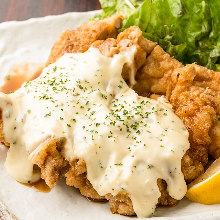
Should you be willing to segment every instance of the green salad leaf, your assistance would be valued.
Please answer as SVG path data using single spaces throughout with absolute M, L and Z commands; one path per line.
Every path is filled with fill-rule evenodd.
M 115 14 L 121 14 L 124 18 L 123 26 L 121 31 L 131 26 L 136 25 L 143 31 L 143 35 L 150 40 L 157 42 L 162 48 L 172 56 L 173 56 L 184 64 L 196 62 L 211 69 L 220 71 L 220 0 L 100 0 L 103 11 L 99 17 L 100 19 Z

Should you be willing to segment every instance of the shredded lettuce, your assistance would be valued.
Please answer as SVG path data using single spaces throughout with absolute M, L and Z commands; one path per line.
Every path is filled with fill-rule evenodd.
M 220 71 L 220 0 L 100 0 L 103 11 L 99 18 L 101 19 L 114 14 L 122 14 L 124 17 L 124 22 L 121 31 L 131 26 L 135 25 L 139 26 L 146 38 L 156 42 L 166 51 L 184 64 L 196 62 L 211 69 Z

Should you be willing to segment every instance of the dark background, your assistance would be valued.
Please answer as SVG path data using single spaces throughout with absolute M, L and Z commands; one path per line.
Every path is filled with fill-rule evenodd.
M 98 0 L 0 0 L 0 22 L 15 20 L 25 20 L 34 17 L 40 17 L 48 15 L 54 15 L 61 14 L 67 12 L 80 12 L 93 10 L 100 9 L 100 5 Z

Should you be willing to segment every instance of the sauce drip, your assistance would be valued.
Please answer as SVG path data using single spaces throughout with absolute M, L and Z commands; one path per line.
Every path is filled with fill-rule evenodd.
M 19 182 L 19 183 L 28 187 L 34 188 L 36 191 L 40 192 L 47 193 L 51 191 L 50 187 L 47 185 L 43 179 L 40 179 L 40 180 L 34 183 L 23 183 Z

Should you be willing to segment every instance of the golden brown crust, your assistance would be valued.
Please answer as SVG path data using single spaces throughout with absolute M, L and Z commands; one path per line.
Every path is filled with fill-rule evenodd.
M 146 61 L 146 57 L 150 54 L 156 45 L 157 44 L 153 42 L 148 40 L 143 37 L 142 32 L 137 26 L 132 26 L 119 34 L 117 38 L 117 43 L 118 41 L 119 46 L 125 48 L 130 47 L 134 45 L 136 46 L 137 50 L 135 57 L 134 56 L 136 66 L 137 68 L 138 69 L 143 66 L 144 62 Z
M 171 103 L 175 109 L 175 113 L 182 119 L 189 132 L 189 139 L 191 146 L 187 153 L 187 155 L 193 160 L 190 162 L 186 155 L 183 160 L 183 171 L 187 180 L 192 180 L 203 172 L 203 167 L 208 161 L 208 150 L 213 157 L 218 158 L 219 156 L 219 151 L 220 147 L 219 142 L 220 137 L 218 117 L 218 113 L 220 110 L 220 73 L 209 70 L 207 68 L 199 66 L 195 64 L 191 64 L 181 68 L 177 69 L 173 72 L 171 77 L 170 88 L 167 92 L 167 95 Z
M 185 180 L 189 182 L 192 180 L 193 180 L 199 176 L 204 172 L 204 167 L 201 162 L 198 161 L 193 158 L 193 152 L 191 151 L 187 151 L 187 153 L 183 156 L 181 164 L 182 164 L 182 170 Z M 206 150 L 205 155 L 207 155 L 207 151 Z
M 205 68 L 199 67 L 200 71 L 196 70 L 195 65 L 187 65 L 186 67 L 175 70 L 172 75 L 171 80 L 172 91 L 170 95 L 170 103 L 174 106 L 176 114 L 181 118 L 188 129 L 190 133 L 190 137 L 195 144 L 202 145 L 206 145 L 211 143 L 211 139 L 209 135 L 209 130 L 212 126 L 213 121 L 217 120 L 216 115 L 217 111 L 219 111 L 218 103 L 220 102 L 220 87 L 214 86 L 218 81 L 220 86 L 220 74 L 209 70 Z M 200 73 L 202 68 L 204 72 Z M 208 77 L 208 71 L 210 72 Z M 203 79 L 203 74 L 205 76 Z
M 220 155 L 220 137 L 218 116 L 219 114 L 220 97 L 219 93 L 220 87 L 220 74 L 195 64 L 187 65 L 185 68 L 180 62 L 170 57 L 161 47 L 156 46 L 147 58 L 145 63 L 140 71 L 136 75 L 137 82 L 133 89 L 140 95 L 147 96 L 153 93 L 166 95 L 175 109 L 175 113 L 182 119 L 188 130 L 190 135 L 189 139 L 190 143 L 190 148 L 182 160 L 182 171 L 186 180 L 191 181 L 204 172 L 204 166 L 208 160 L 208 151 L 214 158 L 218 158 Z
M 131 216 L 135 215 L 134 208 L 133 210 L 132 202 L 127 193 L 125 192 L 121 192 L 116 195 L 117 196 L 112 196 L 111 194 L 107 194 L 106 197 L 109 200 L 110 208 L 112 212 L 112 213 L 116 213 L 118 214 Z
M 109 194 L 104 197 L 99 195 L 92 186 L 87 178 L 87 174 L 86 165 L 84 161 L 80 159 L 76 159 L 69 162 L 69 169 L 67 169 L 64 175 L 67 185 L 73 186 L 80 190 L 81 194 L 91 199 L 99 200 L 108 199 L 110 203 L 111 209 L 113 213 L 117 213 L 125 215 L 135 215 L 132 204 L 131 200 L 126 192 L 121 192 L 115 196 Z M 118 35 L 117 39 L 111 38 L 106 39 L 108 40 L 99 40 L 94 42 L 91 46 L 98 48 L 100 52 L 107 56 L 112 56 L 115 54 L 126 52 L 126 50 L 134 45 L 136 46 L 135 61 L 135 72 L 142 67 L 146 60 L 146 58 L 151 52 L 154 48 L 156 44 L 142 37 L 142 33 L 138 27 L 132 27 Z M 158 185 L 161 192 L 161 196 L 159 200 L 161 205 L 174 205 L 178 201 L 169 196 L 169 195 L 165 181 L 158 180 Z M 129 73 L 132 69 L 128 66 L 124 66 L 122 75 L 127 82 L 128 80 Z M 45 169 L 43 166 L 41 169 Z
M 158 200 L 158 205 L 161 206 L 173 206 L 177 204 L 178 202 L 179 201 L 175 199 L 170 196 L 167 189 L 167 185 L 166 181 L 162 180 L 163 179 L 158 179 L 157 182 L 157 184 L 161 193 L 161 195 L 159 199 Z
M 6 146 L 9 147 L 10 145 L 10 144 L 6 142 L 4 138 L 3 127 L 2 112 L 1 110 L 0 113 L 0 142 Z
M 34 164 L 41 168 L 41 178 L 45 180 L 46 184 L 51 188 L 53 188 L 59 180 L 62 175 L 68 167 L 68 163 L 64 158 L 62 155 L 61 151 L 63 147 L 64 143 L 64 139 L 50 138 L 48 138 L 33 151 L 29 156 L 29 160 Z
M 216 111 L 219 116 L 219 99 L 214 99 L 215 94 L 212 92 L 219 90 L 219 79 L 214 77 L 213 71 L 208 73 L 211 76 L 206 77 L 206 72 L 195 65 L 185 67 L 176 60 L 172 58 L 153 42 L 143 38 L 142 33 L 138 27 L 132 27 L 119 34 L 117 39 L 106 39 L 109 37 L 116 37 L 121 17 L 115 17 L 112 19 L 85 24 L 79 27 L 74 31 L 67 31 L 63 33 L 53 47 L 49 58 L 47 64 L 53 63 L 61 56 L 65 53 L 74 52 L 85 52 L 93 42 L 93 46 L 98 48 L 104 55 L 109 56 L 122 52 L 133 45 L 137 47 L 135 58 L 135 68 L 137 83 L 134 88 L 139 94 L 145 96 L 150 93 L 167 94 L 175 108 L 177 113 L 183 120 L 189 130 L 191 147 L 184 156 L 182 160 L 182 170 L 186 180 L 190 181 L 200 175 L 204 170 L 203 166 L 207 161 L 207 145 L 210 144 L 210 153 L 215 154 L 216 150 L 219 146 L 219 142 L 215 141 L 215 144 L 211 144 L 219 134 L 219 125 L 217 120 Z M 125 192 L 121 192 L 115 196 L 108 194 L 104 197 L 99 195 L 92 186 L 87 177 L 86 163 L 80 159 L 76 159 L 72 161 L 66 161 L 62 155 L 62 144 L 59 144 L 58 139 L 49 139 L 40 146 L 30 156 L 32 162 L 41 168 L 42 177 L 51 188 L 55 186 L 60 177 L 65 176 L 67 185 L 77 187 L 83 195 L 92 199 L 98 200 L 109 199 L 112 213 L 117 213 L 125 215 L 135 215 L 129 195 Z M 161 192 L 161 196 L 157 204 L 165 206 L 175 205 L 178 201 L 169 196 L 165 180 L 158 180 L 158 186 Z M 127 82 L 130 69 L 126 65 L 123 70 L 123 77 Z M 211 86 L 210 92 L 206 95 L 204 88 Z M 183 106 L 187 111 L 187 115 L 183 110 L 177 109 Z M 177 69 L 181 70 L 181 74 L 176 73 Z M 197 103 L 200 104 L 198 108 Z M 4 140 L 2 134 L 2 141 Z M 200 132 L 203 132 L 201 136 Z
M 109 38 L 116 38 L 117 34 L 117 30 L 121 27 L 122 20 L 122 16 L 118 15 L 108 18 L 98 22 L 96 21 L 92 21 L 88 23 L 86 23 L 80 26 L 74 30 L 67 30 L 60 35 L 60 36 L 53 46 L 51 50 L 51 53 L 48 59 L 46 66 L 50 64 L 55 62 L 58 59 L 65 53 L 76 53 L 76 52 L 80 53 L 84 52 L 89 49 L 89 48 L 94 41 L 99 40 L 103 40 Z
M 102 40 L 96 41 L 91 45 L 94 47 L 98 48 L 103 55 L 111 57 L 116 54 L 121 53 L 127 52 L 125 51 L 133 46 L 137 47 L 136 48 L 136 51 L 134 57 L 134 66 L 132 71 L 136 74 L 139 69 L 143 66 L 146 60 L 147 55 L 152 51 L 156 44 L 144 38 L 141 31 L 138 27 L 134 26 L 132 26 L 119 34 L 117 38 L 118 39 L 109 38 L 106 40 Z M 129 66 L 125 65 L 123 68 L 122 75 L 124 79 L 128 84 L 129 82 L 129 74 L 131 70 Z
M 129 196 L 127 192 L 121 192 L 116 195 L 117 196 L 112 196 L 111 194 L 107 194 L 106 197 L 109 200 L 110 206 L 112 213 L 116 213 L 118 214 L 131 216 L 136 215 L 133 208 L 131 198 L 130 200 Z M 158 179 L 157 184 L 161 193 L 161 195 L 159 199 L 158 200 L 158 205 L 161 206 L 173 206 L 177 204 L 178 202 L 178 201 L 172 198 L 169 194 L 167 190 L 167 185 L 165 181 L 161 179 Z
M 74 187 L 79 189 L 81 193 L 81 194 L 90 199 L 95 200 L 105 200 L 105 198 L 104 196 L 100 196 L 92 186 L 88 179 L 87 178 L 87 170 L 86 165 L 84 161 L 79 159 L 75 159 L 68 164 L 70 164 L 70 168 L 69 169 L 64 175 L 64 176 L 66 179 L 66 184 L 70 186 L 74 186 Z
M 172 72 L 177 68 L 184 66 L 181 63 L 175 59 L 171 58 L 170 55 L 165 52 L 160 46 L 157 46 L 153 48 L 153 49 L 148 55 L 142 69 L 137 73 L 136 80 L 137 82 L 133 89 L 140 95 L 143 96 L 147 96 L 151 93 L 157 93 L 155 94 L 165 95 L 169 84 Z

